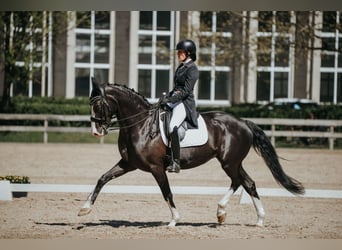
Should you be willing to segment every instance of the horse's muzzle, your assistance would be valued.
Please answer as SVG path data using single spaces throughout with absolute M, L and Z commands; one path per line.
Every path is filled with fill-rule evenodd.
M 91 134 L 96 137 L 99 138 L 105 135 L 105 130 L 101 128 L 97 129 L 95 123 L 96 122 L 91 122 Z

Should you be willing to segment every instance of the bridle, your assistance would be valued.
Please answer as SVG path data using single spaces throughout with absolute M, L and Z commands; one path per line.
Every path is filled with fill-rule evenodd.
M 116 113 L 112 115 L 110 121 L 107 121 L 106 116 L 107 118 L 106 112 L 111 112 L 112 111 L 109 104 L 104 96 L 93 96 L 95 97 L 90 97 L 90 105 L 93 106 L 96 102 L 100 101 L 101 109 L 101 114 L 100 118 L 91 115 L 90 119 L 93 123 L 94 122 L 100 123 L 99 124 L 106 134 L 111 130 L 115 130 L 134 127 L 135 126 L 144 121 L 150 117 L 148 114 L 152 114 L 153 113 L 157 110 L 159 109 L 159 105 L 154 105 L 151 109 L 145 110 L 130 116 L 121 119 L 117 119 Z M 117 123 L 121 123 L 132 119 L 146 113 L 145 117 L 137 121 L 127 125 L 123 126 L 118 126 L 112 127 L 113 124 Z
M 99 123 L 99 124 L 106 134 L 108 133 L 108 129 L 115 121 L 116 117 L 115 113 L 111 118 L 110 121 L 107 121 L 106 117 L 107 117 L 106 113 L 111 112 L 111 109 L 105 97 L 103 96 L 93 96 L 95 97 L 90 97 L 90 105 L 93 106 L 96 102 L 100 101 L 101 111 L 101 113 L 100 118 L 96 117 L 91 114 L 90 120 L 93 122 L 95 122 Z

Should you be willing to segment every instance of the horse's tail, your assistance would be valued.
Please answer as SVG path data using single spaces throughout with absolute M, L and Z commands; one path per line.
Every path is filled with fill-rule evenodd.
M 254 123 L 250 121 L 246 120 L 247 125 L 253 133 L 253 146 L 256 152 L 261 155 L 276 181 L 286 189 L 294 194 L 304 194 L 305 190 L 302 184 L 298 181 L 290 177 L 284 172 L 280 163 L 276 152 L 273 146 L 268 138 L 262 129 Z

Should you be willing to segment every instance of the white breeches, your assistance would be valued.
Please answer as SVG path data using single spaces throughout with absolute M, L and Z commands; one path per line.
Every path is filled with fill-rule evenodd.
M 182 124 L 186 117 L 186 111 L 183 102 L 177 102 L 179 103 L 169 105 L 172 109 L 172 115 L 169 127 L 169 132 L 172 133 L 174 127 L 176 126 L 177 128 Z

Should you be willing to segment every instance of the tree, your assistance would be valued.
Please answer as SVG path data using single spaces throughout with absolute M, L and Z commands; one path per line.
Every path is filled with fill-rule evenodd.
M 301 85 L 296 90 L 295 96 L 306 96 L 306 86 L 302 83 L 306 82 L 302 73 L 308 60 L 312 65 L 313 53 L 320 55 L 322 65 L 333 65 L 336 58 L 336 52 L 340 54 L 338 58 L 342 58 L 342 45 L 335 34 L 342 34 L 342 23 L 337 20 L 338 15 L 336 11 L 255 11 L 244 11 L 240 12 L 228 11 L 206 12 L 200 11 L 200 22 L 197 27 L 191 30 L 191 34 L 198 39 L 199 49 L 199 66 L 228 66 L 232 69 L 230 77 L 235 83 L 243 82 L 244 78 L 239 78 L 241 66 L 247 70 L 246 65 L 263 68 L 259 72 L 266 72 L 257 76 L 264 83 L 258 84 L 257 95 L 257 100 L 269 100 L 271 94 L 273 98 L 286 96 L 288 91 L 287 79 L 285 74 L 278 74 L 278 92 L 271 91 L 268 67 L 291 67 L 294 61 L 297 71 L 292 72 L 295 79 Z M 189 36 L 189 30 L 182 31 L 184 37 Z M 236 87 L 239 84 L 231 84 L 232 88 Z M 234 88 L 229 91 L 234 92 Z M 309 83 L 312 84 L 312 78 Z M 236 96 L 240 96 L 238 92 Z
M 4 80 L 3 78 L 4 86 L 2 96 L 1 111 L 9 111 L 11 107 L 10 91 L 12 83 L 16 83 L 27 92 L 27 83 L 29 80 L 33 80 L 36 72 L 40 68 L 33 67 L 33 63 L 38 61 L 41 62 L 45 53 L 42 46 L 42 36 L 47 35 L 43 21 L 43 12 L 0 12 L 0 26 L 1 30 L 0 35 L 0 68 L 3 74 Z
M 334 32 L 337 30 L 342 34 L 342 22 L 336 23 L 336 11 L 329 11 L 324 13 L 322 22 L 314 21 L 318 19 L 318 12 L 310 11 L 292 11 L 295 18 L 291 18 L 291 12 L 287 11 L 259 11 L 258 16 L 249 19 L 258 22 L 258 32 L 270 33 L 275 32 L 283 34 L 295 32 L 295 39 L 290 41 L 285 39 L 281 40 L 276 40 L 276 50 L 278 54 L 288 53 L 288 47 L 291 46 L 297 50 L 301 50 L 307 52 L 311 50 L 319 50 L 329 52 L 337 52 L 342 53 L 342 47 L 336 48 L 334 43 L 322 36 L 322 32 Z M 216 33 L 208 35 L 204 32 L 212 30 L 212 11 L 201 12 L 201 18 L 200 29 L 196 34 L 199 39 L 202 48 L 210 48 L 212 43 L 216 43 L 216 54 L 220 54 L 225 53 L 225 60 L 230 60 L 242 54 L 240 48 L 251 46 L 251 41 L 247 39 L 243 41 L 234 39 L 236 29 L 242 29 L 241 23 L 248 20 L 251 12 L 246 12 L 244 17 L 243 12 L 223 11 L 216 12 Z M 271 45 L 270 39 L 266 39 L 261 35 L 259 39 L 252 42 L 258 43 L 258 49 L 256 52 L 261 55 L 258 59 L 265 60 L 264 56 L 269 52 Z M 321 40 L 321 46 L 314 46 L 310 41 L 314 39 Z M 234 36 L 230 39 L 223 36 L 223 32 L 232 32 Z M 276 30 L 272 30 L 272 24 L 276 24 Z M 186 34 L 188 30 L 184 30 L 183 33 Z M 249 24 L 247 22 L 247 30 Z M 237 32 L 243 32 L 242 30 Z

